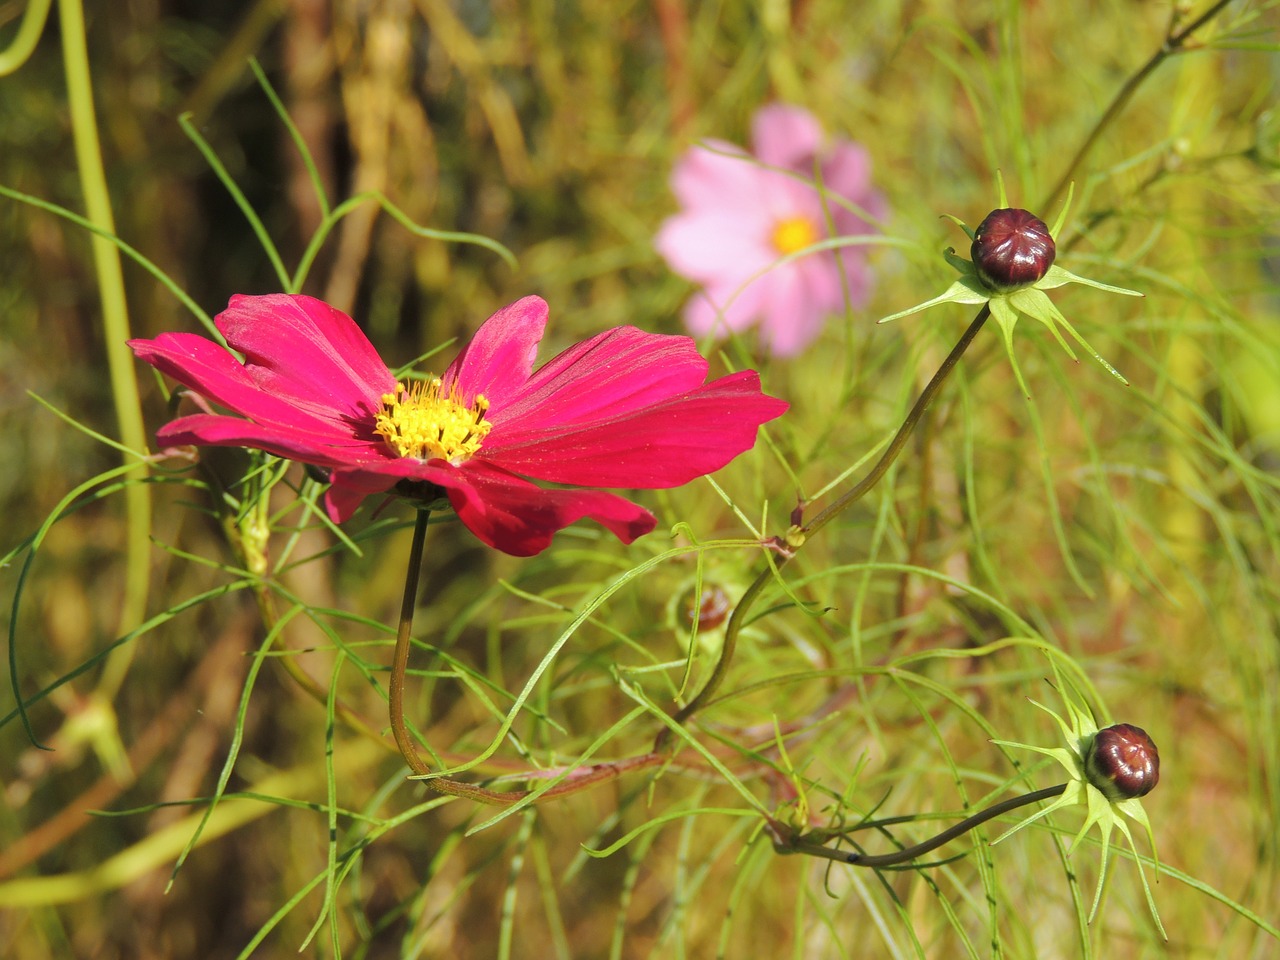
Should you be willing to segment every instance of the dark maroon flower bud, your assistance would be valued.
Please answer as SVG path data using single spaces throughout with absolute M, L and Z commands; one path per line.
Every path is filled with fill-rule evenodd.
M 1085 765 L 1088 781 L 1112 801 L 1118 801 L 1145 796 L 1154 789 L 1159 780 L 1159 755 L 1156 745 L 1145 731 L 1136 726 L 1122 723 L 1107 727 L 1098 732 L 1087 753 Z
M 686 598 L 684 614 L 691 628 L 695 622 L 699 631 L 712 630 L 724 623 L 732 612 L 733 602 L 729 594 L 720 585 L 704 585 L 701 601 L 695 611 L 692 590 Z
M 1056 245 L 1046 224 L 1026 210 L 1014 208 L 1001 208 L 991 212 L 977 228 L 971 248 L 971 257 L 981 282 L 1000 293 L 1035 283 L 1042 278 L 1053 264 L 1056 254 Z

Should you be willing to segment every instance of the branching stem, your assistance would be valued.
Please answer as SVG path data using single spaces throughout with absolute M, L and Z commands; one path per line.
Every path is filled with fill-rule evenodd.
M 799 529 L 791 552 L 779 554 L 775 562 L 761 572 L 744 593 L 730 617 L 718 660 L 704 686 L 674 717 L 676 722 L 684 723 L 708 702 L 724 678 L 735 651 L 738 636 L 755 601 L 778 569 L 782 567 L 807 538 L 821 529 L 868 493 L 883 477 L 896 460 L 917 425 L 934 400 L 946 380 L 990 316 L 989 304 L 984 305 L 923 390 L 890 443 L 876 463 L 859 483 L 818 514 L 812 521 Z M 657 739 L 655 749 L 660 749 L 667 741 L 671 730 L 665 727 Z
M 1104 132 L 1125 108 L 1143 82 L 1170 56 L 1184 51 L 1189 38 L 1224 9 L 1232 0 L 1219 0 L 1202 14 L 1182 29 L 1175 33 L 1171 30 L 1161 45 L 1138 71 L 1131 75 L 1117 93 L 1071 160 L 1059 181 L 1044 203 L 1042 209 L 1048 210 L 1058 202 L 1066 191 L 1077 170 Z

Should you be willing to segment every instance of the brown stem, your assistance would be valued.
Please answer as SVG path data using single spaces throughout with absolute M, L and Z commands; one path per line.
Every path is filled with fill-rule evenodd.
M 880 868 L 902 865 L 930 852 L 989 820 L 1022 806 L 1059 796 L 1066 790 L 1068 784 L 1063 783 L 999 802 L 969 817 L 925 841 L 892 853 L 876 855 L 869 855 L 798 841 L 791 843 L 775 842 L 775 849 L 782 854 L 805 854 L 857 866 Z
M 426 534 L 430 513 L 429 509 L 418 509 L 406 575 L 405 586 L 391 670 L 389 693 L 389 714 L 391 730 L 402 757 L 416 775 L 429 775 L 432 771 L 419 754 L 405 723 L 403 706 L 405 679 L 411 643 L 411 634 Z
M 1231 0 L 1219 0 L 1177 34 L 1168 34 L 1162 44 L 1143 66 L 1125 82 L 1070 162 L 1061 178 L 1042 206 L 1046 210 L 1054 206 L 1066 191 L 1076 171 L 1100 138 L 1105 129 L 1119 116 L 1143 82 L 1171 55 L 1181 52 L 1186 42 L 1193 34 L 1224 9 Z

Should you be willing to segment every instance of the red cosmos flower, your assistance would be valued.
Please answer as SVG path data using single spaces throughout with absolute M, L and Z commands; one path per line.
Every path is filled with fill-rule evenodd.
M 562 484 L 632 488 L 671 488 L 718 469 L 754 444 L 758 426 L 783 414 L 789 404 L 761 393 L 758 374 L 748 369 L 704 384 L 708 364 L 687 337 L 648 334 L 632 327 L 616 327 L 565 350 L 533 373 L 533 360 L 547 320 L 547 304 L 529 296 L 495 313 L 439 378 L 398 382 L 352 319 L 324 302 L 301 295 L 234 296 L 215 322 L 231 348 L 245 355 L 244 364 L 220 345 L 201 336 L 175 332 L 129 343 L 138 357 L 237 416 L 202 413 L 177 419 L 157 432 L 161 444 L 245 446 L 331 470 L 325 508 L 336 523 L 349 519 L 366 496 L 387 492 L 404 480 L 439 487 L 463 523 L 484 542 L 511 555 L 530 556 L 548 547 L 553 533 L 583 517 L 594 519 L 627 543 L 655 528 L 656 520 L 646 509 L 613 494 L 592 490 L 544 489 L 524 477 Z

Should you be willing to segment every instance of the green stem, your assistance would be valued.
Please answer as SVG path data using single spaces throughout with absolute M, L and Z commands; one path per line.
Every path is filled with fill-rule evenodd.
M 858 484 L 821 512 L 808 524 L 800 528 L 791 552 L 780 554 L 775 562 L 761 572 L 746 590 L 730 616 L 717 662 L 703 687 L 673 718 L 678 723 L 683 723 L 704 706 L 718 688 L 727 672 L 735 651 L 738 637 L 753 604 L 779 568 L 785 565 L 808 537 L 813 535 L 864 496 L 888 471 L 948 377 L 990 316 L 989 304 L 984 304 L 965 332 L 921 393 L 894 437 L 877 462 Z M 654 749 L 660 749 L 669 738 L 670 728 L 665 728 L 659 733 Z
M 971 816 L 925 841 L 889 854 L 869 855 L 798 841 L 791 844 L 782 843 L 774 844 L 777 851 L 783 854 L 799 853 L 863 867 L 882 868 L 905 864 L 945 844 L 989 820 L 1022 806 L 1059 796 L 1066 790 L 1068 784 L 1063 783 L 999 802 Z
M 1103 133 L 1125 108 L 1143 82 L 1169 57 L 1182 51 L 1187 40 L 1197 31 L 1226 7 L 1232 0 L 1220 0 L 1176 34 L 1167 34 L 1163 43 L 1144 65 L 1125 82 L 1070 162 L 1061 178 L 1042 206 L 1046 210 L 1052 208 L 1065 193 L 1076 171 Z
M 429 775 L 432 771 L 419 754 L 405 723 L 403 704 L 406 672 L 411 644 L 411 634 L 426 534 L 430 513 L 429 509 L 419 509 L 413 535 L 391 671 L 389 694 L 389 715 L 392 734 L 403 758 L 415 775 Z
M 61 35 L 74 145 L 88 220 L 103 231 L 114 236 L 115 228 L 98 136 L 88 58 L 83 11 L 79 0 L 59 0 L 59 31 Z M 121 262 L 117 246 L 97 233 L 90 238 L 101 299 L 104 337 L 115 411 L 123 444 L 135 451 L 146 451 L 147 442 L 132 354 L 126 343 L 130 333 Z M 126 487 L 126 577 L 118 634 L 126 633 L 143 620 L 147 599 L 149 574 L 151 497 L 149 486 L 143 482 L 147 472 L 146 464 L 140 464 Z M 109 701 L 124 680 L 136 645 L 124 645 L 109 657 L 97 691 Z
M 21 24 L 9 47 L 0 52 L 0 77 L 7 76 L 15 72 L 29 59 L 45 27 L 52 0 L 31 0 L 27 7 Z

